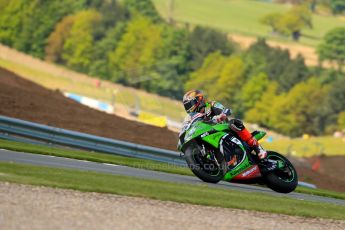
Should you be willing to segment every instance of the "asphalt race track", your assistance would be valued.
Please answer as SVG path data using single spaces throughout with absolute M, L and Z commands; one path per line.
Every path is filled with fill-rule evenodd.
M 0 161 L 5 162 L 11 162 L 44 166 L 79 170 L 86 171 L 91 171 L 110 174 L 137 177 L 170 182 L 192 184 L 206 184 L 210 187 L 220 188 L 248 192 L 256 192 L 268 194 L 276 196 L 285 196 L 291 198 L 302 200 L 323 202 L 341 205 L 345 205 L 345 200 L 311 195 L 292 192 L 288 194 L 279 194 L 267 188 L 255 186 L 222 182 L 215 184 L 210 184 L 200 181 L 197 177 L 172 174 L 129 167 L 111 164 L 101 163 L 65 158 L 17 152 L 0 149 Z

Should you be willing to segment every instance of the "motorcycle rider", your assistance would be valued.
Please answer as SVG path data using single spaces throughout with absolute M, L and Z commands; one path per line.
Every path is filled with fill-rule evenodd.
M 191 119 L 193 114 L 198 113 L 204 114 L 204 119 L 215 123 L 219 123 L 224 121 L 228 121 L 230 129 L 235 132 L 239 137 L 251 147 L 252 147 L 260 160 L 272 171 L 275 167 L 274 162 L 266 160 L 267 155 L 267 151 L 263 148 L 244 125 L 242 121 L 234 118 L 230 118 L 231 113 L 232 115 L 232 110 L 224 107 L 221 103 L 214 101 L 206 101 L 206 100 L 203 94 L 200 90 L 189 90 L 183 97 L 183 104 L 185 109 L 188 114 L 185 119 L 184 124 L 189 122 Z

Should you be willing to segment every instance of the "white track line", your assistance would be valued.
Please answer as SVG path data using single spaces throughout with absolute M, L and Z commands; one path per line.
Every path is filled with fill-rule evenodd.
M 102 163 L 103 165 L 114 166 L 120 166 L 118 165 L 108 163 Z

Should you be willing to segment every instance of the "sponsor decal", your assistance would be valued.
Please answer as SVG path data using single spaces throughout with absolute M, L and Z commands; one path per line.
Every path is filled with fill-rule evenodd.
M 257 166 L 254 167 L 248 170 L 243 173 L 242 174 L 243 177 L 245 177 L 254 172 L 257 170 Z
M 202 138 L 209 135 L 209 132 L 205 132 L 205 133 L 201 135 L 201 139 Z

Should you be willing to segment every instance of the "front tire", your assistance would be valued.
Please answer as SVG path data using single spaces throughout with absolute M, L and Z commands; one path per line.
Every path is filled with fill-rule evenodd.
M 205 166 L 206 166 L 200 151 L 198 145 L 194 144 L 192 144 L 186 148 L 185 153 L 185 159 L 188 165 L 188 166 L 196 176 L 202 180 L 202 181 L 212 183 L 217 183 L 221 180 L 222 180 L 225 174 L 227 169 L 225 159 L 220 162 L 219 161 L 220 167 L 215 164 L 207 164 L 209 167 L 212 166 L 214 170 L 207 170 Z
M 265 175 L 264 178 L 266 182 L 266 185 L 273 190 L 280 193 L 289 193 L 293 191 L 294 191 L 298 184 L 298 178 L 297 173 L 294 167 L 290 161 L 279 153 L 271 151 L 268 151 L 268 155 L 267 158 L 273 160 L 282 161 L 287 165 L 282 169 L 278 169 Z

